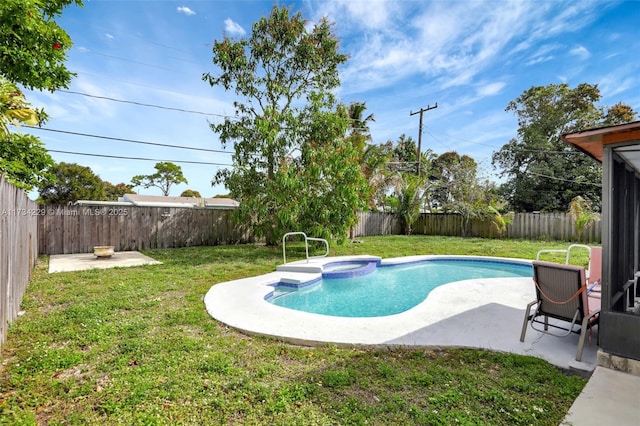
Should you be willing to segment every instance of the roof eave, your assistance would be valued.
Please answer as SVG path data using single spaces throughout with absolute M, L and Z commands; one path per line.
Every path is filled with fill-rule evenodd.
M 602 154 L 604 145 L 627 142 L 635 140 L 640 140 L 640 121 L 629 123 L 614 126 L 610 126 L 562 135 L 562 140 L 570 144 L 598 161 L 602 162 Z

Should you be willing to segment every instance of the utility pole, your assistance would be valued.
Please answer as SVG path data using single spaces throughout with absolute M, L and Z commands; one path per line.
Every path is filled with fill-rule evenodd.
M 418 177 L 421 173 L 421 144 L 422 140 L 423 122 L 423 113 L 430 110 L 434 109 L 438 107 L 437 103 L 433 107 L 429 105 L 425 108 L 421 108 L 418 112 L 410 112 L 410 116 L 420 113 L 419 124 L 418 147 L 418 152 L 417 173 Z

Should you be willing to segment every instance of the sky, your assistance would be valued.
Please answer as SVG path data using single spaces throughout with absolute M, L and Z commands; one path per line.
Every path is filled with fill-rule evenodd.
M 598 84 L 602 97 L 599 106 L 610 106 L 622 101 L 640 112 L 640 1 L 531 1 L 453 0 L 443 1 L 400 0 L 305 0 L 279 3 L 302 13 L 311 25 L 325 16 L 331 22 L 341 50 L 349 58 L 339 69 L 341 84 L 336 93 L 341 103 L 364 102 L 376 121 L 369 123 L 374 144 L 396 141 L 402 135 L 419 140 L 419 115 L 410 113 L 438 105 L 423 115 L 422 150 L 430 149 L 439 154 L 453 150 L 476 159 L 481 177 L 500 182 L 499 171 L 492 168 L 490 156 L 517 135 L 517 118 L 504 108 L 531 86 L 567 83 L 572 89 L 581 83 Z M 225 37 L 250 37 L 253 23 L 268 15 L 275 2 L 256 0 L 202 1 L 84 0 L 84 7 L 68 6 L 57 21 L 73 40 L 66 66 L 77 75 L 68 89 L 52 92 L 24 91 L 33 106 L 44 107 L 50 118 L 41 130 L 20 129 L 40 137 L 55 161 L 87 165 L 105 181 L 130 183 L 132 176 L 154 174 L 157 161 L 171 161 L 181 166 L 188 183 L 172 186 L 170 195 L 177 196 L 186 189 L 196 190 L 204 197 L 227 194 L 225 186 L 210 184 L 217 170 L 231 165 L 233 146 L 223 147 L 209 125 L 233 114 L 235 94 L 201 80 L 204 73 L 217 71 L 212 62 L 212 43 Z M 136 187 L 139 194 L 161 195 L 160 189 Z

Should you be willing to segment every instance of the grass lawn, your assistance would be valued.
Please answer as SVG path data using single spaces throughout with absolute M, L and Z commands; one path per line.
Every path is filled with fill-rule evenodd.
M 246 336 L 212 319 L 205 311 L 203 297 L 212 284 L 273 271 L 282 260 L 282 248 L 242 245 L 144 251 L 164 265 L 67 273 L 47 274 L 47 258 L 40 259 L 23 303 L 24 314 L 12 325 L 0 359 L 0 424 L 147 424 L 271 424 L 286 425 L 381 424 L 423 424 L 558 425 L 587 380 L 565 374 L 543 360 L 524 356 L 475 350 L 422 348 L 390 350 L 296 346 L 264 338 Z M 361 243 L 331 248 L 331 255 L 368 254 L 389 257 L 420 254 L 466 254 L 532 258 L 540 248 L 566 248 L 567 243 L 495 240 L 421 236 L 364 237 Z M 287 253 L 288 261 L 304 252 Z

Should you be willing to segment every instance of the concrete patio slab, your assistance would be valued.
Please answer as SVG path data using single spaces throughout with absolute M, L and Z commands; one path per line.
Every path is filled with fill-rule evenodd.
M 601 367 L 597 367 L 582 392 L 574 402 L 561 425 L 566 426 L 614 425 L 619 426 L 634 426 L 640 423 L 640 377 Z
M 118 267 L 127 267 L 158 264 L 162 263 L 137 251 L 123 251 L 121 252 L 115 252 L 114 255 L 108 258 L 99 258 L 90 253 L 51 255 L 49 261 L 49 273 L 66 272 L 94 269 L 102 269 Z

